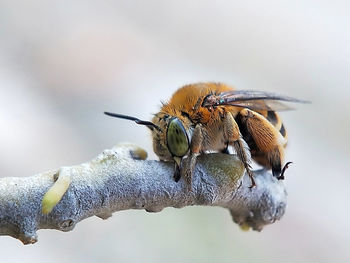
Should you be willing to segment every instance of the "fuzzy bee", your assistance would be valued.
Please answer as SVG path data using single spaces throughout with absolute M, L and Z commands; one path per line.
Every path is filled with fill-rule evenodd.
M 231 87 L 218 83 L 197 83 L 184 86 L 176 91 L 168 102 L 163 105 L 158 113 L 154 115 L 152 121 L 145 121 L 129 116 L 106 112 L 107 115 L 134 121 L 138 124 L 145 125 L 151 130 L 152 134 L 154 151 L 162 161 L 173 161 L 175 165 L 174 178 L 177 182 L 181 176 L 190 184 L 196 161 L 198 155 L 213 151 L 227 153 L 231 145 L 242 162 L 251 180 L 251 187 L 256 186 L 251 168 L 251 158 L 266 169 L 272 169 L 273 176 L 279 179 L 284 179 L 284 172 L 289 163 L 284 164 L 284 150 L 287 144 L 287 132 L 279 116 L 275 111 L 290 110 L 290 107 L 280 101 L 305 103 L 306 101 L 267 92 L 240 90 L 235 90 Z
M 251 180 L 251 187 L 256 186 L 250 164 L 252 159 L 265 168 L 271 169 L 274 176 L 278 179 L 284 179 L 284 172 L 289 163 L 284 164 L 284 149 L 287 144 L 287 134 L 284 126 L 276 111 L 292 109 L 280 101 L 305 103 L 306 101 L 266 92 L 241 90 L 236 90 L 226 85 L 218 83 L 196 83 L 198 84 L 187 85 L 177 90 L 169 101 L 163 105 L 160 111 L 154 115 L 152 121 L 145 121 L 130 116 L 106 112 L 105 114 L 115 117 L 134 121 L 138 124 L 147 126 L 152 132 L 154 151 L 162 161 L 174 162 L 175 166 L 174 180 L 179 181 L 182 175 L 187 183 L 191 185 L 192 174 L 194 170 L 197 156 L 203 154 L 214 151 L 218 152 L 229 153 L 228 147 L 232 145 L 243 164 Z M 55 184 L 45 193 L 42 202 L 42 212 L 47 215 L 60 200 L 70 185 L 70 178 L 58 174 Z

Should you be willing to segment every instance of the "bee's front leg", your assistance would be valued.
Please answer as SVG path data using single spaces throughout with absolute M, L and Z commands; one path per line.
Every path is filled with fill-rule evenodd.
M 174 170 L 175 170 L 174 174 L 174 178 L 175 182 L 178 182 L 179 181 L 181 177 L 180 168 L 182 160 L 182 159 L 178 157 L 174 157 L 175 163 L 175 165 Z
M 192 180 L 192 175 L 194 171 L 197 157 L 200 153 L 202 149 L 203 140 L 203 136 L 202 125 L 198 124 L 195 128 L 193 132 L 192 138 L 190 146 L 190 152 L 187 157 L 182 158 L 180 170 L 182 175 L 189 186 L 191 186 Z

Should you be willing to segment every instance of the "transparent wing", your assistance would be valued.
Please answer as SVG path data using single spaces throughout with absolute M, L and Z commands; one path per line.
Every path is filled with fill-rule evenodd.
M 208 107 L 223 105 L 229 105 L 248 108 L 254 110 L 262 110 L 281 111 L 292 110 L 293 108 L 281 102 L 282 101 L 298 103 L 310 103 L 307 101 L 298 99 L 273 93 L 267 92 L 258 91 L 243 90 L 231 91 L 222 93 L 218 95 L 208 95 L 201 106 Z
M 284 111 L 293 110 L 294 108 L 279 101 L 275 100 L 251 100 L 247 101 L 240 101 L 232 102 L 225 105 L 230 105 L 239 107 L 243 107 L 248 108 L 254 110 L 259 110 L 278 111 Z

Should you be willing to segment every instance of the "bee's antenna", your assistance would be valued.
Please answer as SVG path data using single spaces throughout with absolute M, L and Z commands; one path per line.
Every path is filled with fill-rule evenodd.
M 105 112 L 103 113 L 109 116 L 118 118 L 125 119 L 133 121 L 138 124 L 143 125 L 145 125 L 152 130 L 155 128 L 158 130 L 160 130 L 160 128 L 156 125 L 153 123 L 149 121 L 146 121 L 138 119 L 138 118 L 126 115 L 118 114 L 109 112 Z

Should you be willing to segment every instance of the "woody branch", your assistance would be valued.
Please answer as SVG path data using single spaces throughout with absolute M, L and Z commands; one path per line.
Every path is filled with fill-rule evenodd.
M 270 224 L 281 218 L 285 212 L 286 202 L 286 192 L 283 182 L 277 180 L 264 170 L 255 173 L 257 187 L 249 189 L 251 183 L 248 176 L 243 176 L 244 170 L 242 163 L 234 155 L 214 154 L 204 155 L 199 158 L 193 178 L 191 190 L 182 178 L 177 184 L 173 179 L 173 164 L 149 160 L 139 160 L 140 148 L 130 145 L 121 145 L 105 151 L 89 162 L 70 167 L 64 167 L 56 171 L 47 172 L 28 177 L 9 177 L 0 179 L 0 235 L 8 235 L 20 240 L 25 244 L 35 243 L 37 239 L 36 230 L 41 229 L 55 229 L 63 231 L 71 231 L 77 223 L 84 219 L 95 215 L 106 220 L 113 212 L 130 209 L 144 209 L 149 212 L 158 212 L 167 207 L 179 208 L 192 205 L 220 206 L 228 209 L 236 223 L 260 231 L 265 225 Z M 53 211 L 47 215 L 43 215 L 41 211 L 41 201 L 44 194 L 54 182 L 54 178 L 58 171 L 65 176 L 71 177 L 71 184 L 68 190 Z

